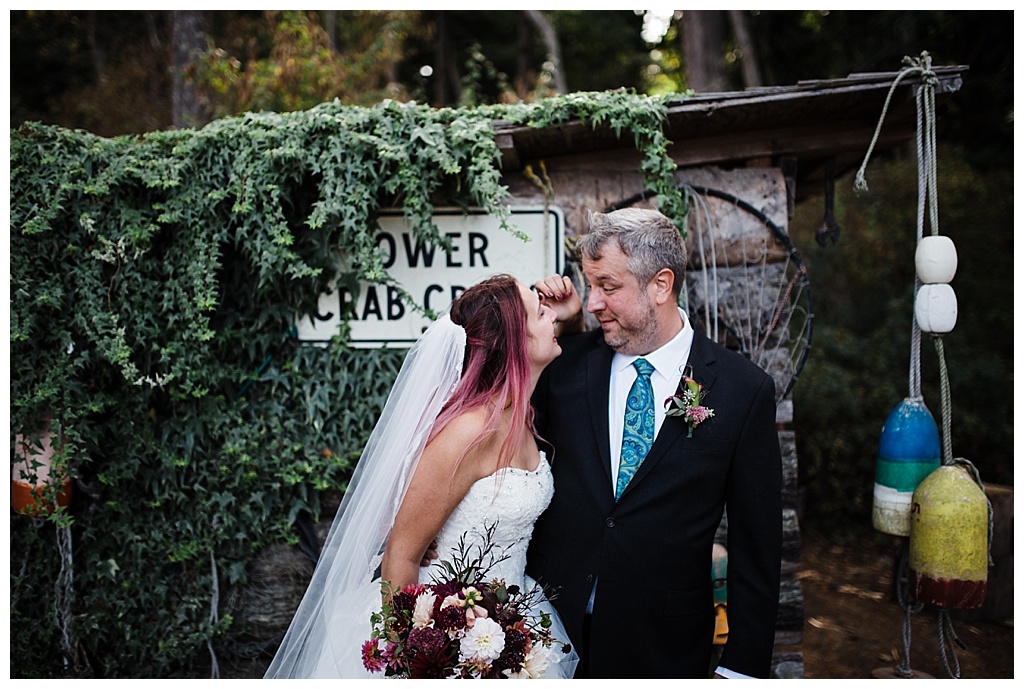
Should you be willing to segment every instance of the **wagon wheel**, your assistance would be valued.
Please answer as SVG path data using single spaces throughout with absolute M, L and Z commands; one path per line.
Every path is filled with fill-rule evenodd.
M 759 209 L 747 202 L 724 191 L 701 186 L 682 184 L 678 186 L 687 196 L 689 209 L 687 245 L 688 261 L 684 307 L 697 327 L 703 327 L 708 337 L 750 359 L 771 375 L 775 382 L 777 403 L 789 395 L 804 365 L 811 343 L 813 320 L 810 286 L 806 268 L 788 234 Z M 650 198 L 654 193 L 646 191 L 609 206 L 606 212 L 632 206 Z M 740 222 L 730 222 L 729 227 L 742 227 L 740 232 L 714 232 L 730 214 L 740 214 Z

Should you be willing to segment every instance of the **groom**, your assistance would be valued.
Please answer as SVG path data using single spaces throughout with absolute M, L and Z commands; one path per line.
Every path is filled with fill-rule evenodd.
M 713 642 L 712 545 L 724 509 L 728 509 L 729 638 L 715 674 L 727 677 L 767 677 L 770 669 L 778 604 L 781 555 L 781 465 L 772 379 L 749 360 L 714 343 L 692 327 L 677 303 L 684 280 L 686 250 L 674 223 L 655 210 L 625 209 L 591 216 L 589 232 L 579 237 L 576 249 L 589 290 L 586 309 L 600 322 L 600 329 L 560 336 L 562 354 L 545 370 L 534 395 L 537 431 L 548 444 L 555 483 L 554 499 L 535 527 L 528 556 L 528 574 L 556 591 L 554 603 L 581 658 L 577 678 L 708 678 Z M 568 278 L 553 276 L 535 283 L 539 294 L 557 313 L 563 332 L 582 330 L 582 305 Z M 665 399 L 686 389 L 683 375 L 700 388 L 699 399 L 675 405 L 681 415 L 691 406 L 702 407 L 686 416 L 666 414 Z

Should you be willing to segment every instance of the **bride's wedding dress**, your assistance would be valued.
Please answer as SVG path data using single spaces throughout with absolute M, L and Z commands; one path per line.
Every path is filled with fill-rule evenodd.
M 466 555 L 472 555 L 485 546 L 487 528 L 493 526 L 490 539 L 495 554 L 507 556 L 487 570 L 488 579 L 501 578 L 509 585 L 515 584 L 528 591 L 536 583 L 525 574 L 526 555 L 535 522 L 553 497 L 553 480 L 547 460 L 542 452 L 535 470 L 506 468 L 477 481 L 454 511 L 437 537 L 438 562 L 432 566 L 420 568 L 419 583 L 429 583 L 440 575 L 439 562 L 452 561 L 463 541 Z M 380 584 L 378 580 L 335 601 L 328 628 L 332 639 L 325 645 L 314 676 L 322 678 L 366 678 L 383 676 L 366 672 L 360 654 L 362 642 L 370 638 L 370 614 L 381 606 Z M 571 678 L 577 659 L 576 652 L 564 654 L 556 647 L 544 678 Z M 545 601 L 540 606 L 552 616 L 552 633 L 559 641 L 568 643 L 568 636 L 551 604 Z

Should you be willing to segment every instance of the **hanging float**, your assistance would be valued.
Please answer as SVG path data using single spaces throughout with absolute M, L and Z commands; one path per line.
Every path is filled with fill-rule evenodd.
M 921 397 L 908 397 L 896 406 L 885 421 L 880 438 L 873 495 L 873 526 L 878 530 L 895 536 L 908 536 L 910 532 L 910 514 L 913 494 L 919 483 L 941 464 L 941 448 L 938 429 L 932 416 Z
M 967 468 L 955 464 L 939 467 L 918 486 L 913 497 L 909 555 L 910 589 L 916 601 L 946 609 L 967 609 L 981 607 L 985 598 L 988 568 L 988 535 L 989 516 L 988 499 Z
M 976 469 L 968 460 L 952 457 L 950 393 L 942 337 L 956 326 L 958 301 L 950 283 L 958 269 L 954 242 L 938 233 L 934 91 L 936 80 L 927 51 L 918 58 L 903 58 L 907 67 L 897 77 L 889 93 L 890 98 L 900 80 L 911 75 L 919 76 L 922 84 L 915 91 L 918 120 L 917 150 L 919 183 L 914 310 L 911 337 L 910 395 L 895 408 L 884 424 L 879 446 L 874 493 L 873 523 L 876 529 L 898 536 L 909 536 L 900 554 L 896 593 L 904 612 L 903 631 L 904 651 L 900 666 L 873 670 L 875 678 L 909 678 L 927 676 L 910 669 L 910 617 L 928 604 L 939 608 L 938 626 L 941 655 L 950 678 L 960 678 L 960 668 L 951 641 L 958 643 L 949 616 L 949 608 L 980 608 L 985 596 L 993 513 Z M 935 343 L 941 376 L 942 410 L 942 437 L 920 394 L 920 333 L 929 333 Z M 885 116 L 885 108 L 854 185 L 861 191 L 868 189 L 863 174 Z M 924 236 L 925 217 L 930 223 L 931 236 Z

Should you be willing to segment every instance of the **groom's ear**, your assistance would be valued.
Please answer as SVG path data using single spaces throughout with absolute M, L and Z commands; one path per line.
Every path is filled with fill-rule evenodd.
M 663 268 L 654 276 L 649 284 L 653 291 L 652 297 L 655 303 L 660 306 L 670 301 L 674 303 L 676 300 L 673 294 L 673 289 L 675 278 L 673 271 L 667 268 Z

